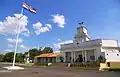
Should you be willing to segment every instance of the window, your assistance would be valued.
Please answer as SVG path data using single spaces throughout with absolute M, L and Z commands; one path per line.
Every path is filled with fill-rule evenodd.
M 95 56 L 90 56 L 90 60 L 95 60 Z

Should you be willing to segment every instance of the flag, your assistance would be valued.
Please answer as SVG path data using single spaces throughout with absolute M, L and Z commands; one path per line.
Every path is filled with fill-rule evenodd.
M 23 8 L 24 8 L 28 10 L 33 13 L 36 13 L 36 9 L 24 2 L 23 1 L 23 6 L 22 4 Z

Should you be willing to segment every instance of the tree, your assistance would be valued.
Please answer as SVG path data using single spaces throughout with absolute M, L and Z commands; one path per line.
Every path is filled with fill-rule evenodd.
M 33 60 L 34 60 L 34 57 L 41 54 L 48 53 L 52 53 L 53 51 L 54 50 L 50 47 L 46 47 L 42 50 L 41 51 L 42 47 L 38 48 L 40 49 L 35 48 L 31 49 L 27 52 L 25 52 L 25 55 L 27 55 L 29 51 L 30 58 Z
M 34 48 L 35 49 L 31 49 L 28 51 L 30 55 L 30 58 L 33 60 L 35 56 L 39 55 L 40 53 L 40 51 L 38 49 Z
M 25 58 L 24 54 L 20 53 L 16 53 L 16 62 L 24 62 L 24 58 Z
M 13 61 L 14 53 L 15 52 L 9 52 L 7 53 L 6 53 L 4 57 L 4 61 L 8 62 L 12 62 Z
M 4 55 L 2 54 L 0 54 L 0 62 L 3 62 L 4 60 Z
M 98 61 L 101 62 L 105 62 L 107 60 L 102 56 L 101 55 L 98 57 Z
M 53 53 L 53 49 L 50 47 L 45 47 L 43 51 L 41 52 L 44 53 Z

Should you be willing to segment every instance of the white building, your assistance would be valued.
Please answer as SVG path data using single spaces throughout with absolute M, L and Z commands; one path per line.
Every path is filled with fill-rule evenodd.
M 88 61 L 94 61 L 98 60 L 99 55 L 100 56 L 107 57 L 104 55 L 108 52 L 119 52 L 120 46 L 119 48 L 118 41 L 118 40 L 102 39 L 96 39 L 92 40 L 88 34 L 87 29 L 83 23 L 84 22 L 80 23 L 79 23 L 77 27 L 77 32 L 74 38 L 73 43 L 66 44 L 62 44 L 60 50 L 60 52 L 64 59 L 64 62 L 75 62 L 78 57 L 79 59 L 80 55 L 81 55 L 83 59 L 83 61 L 87 62 Z
M 108 52 L 110 53 L 105 53 L 106 62 L 120 62 L 120 52 Z

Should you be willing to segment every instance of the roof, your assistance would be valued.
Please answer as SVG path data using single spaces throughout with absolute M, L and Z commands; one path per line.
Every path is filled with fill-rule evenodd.
M 35 56 L 35 58 L 39 58 L 48 57 L 56 57 L 60 55 L 57 53 L 46 53 L 44 54 L 40 54 L 42 55 Z

